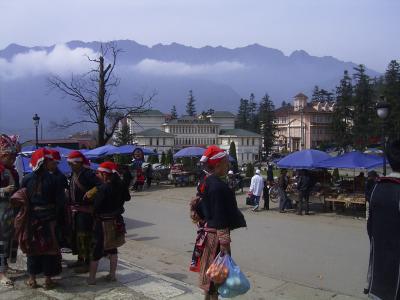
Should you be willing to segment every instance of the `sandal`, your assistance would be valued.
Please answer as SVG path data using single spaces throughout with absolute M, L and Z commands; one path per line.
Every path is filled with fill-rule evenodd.
M 32 289 L 37 289 L 38 287 L 38 285 L 36 281 L 34 280 L 28 280 L 26 281 L 25 282 L 26 286 Z
M 14 287 L 14 282 L 10 279 L 9 278 L 4 276 L 0 281 L 0 284 L 4 286 L 5 287 Z
M 46 290 L 50 290 L 54 289 L 57 285 L 54 281 L 48 281 L 43 284 L 43 288 Z
M 102 279 L 108 281 L 112 282 L 116 282 L 116 280 L 117 282 L 116 277 L 111 276 L 111 274 L 107 274 L 107 275 L 101 277 Z
M 96 284 L 96 280 L 92 280 L 88 279 L 86 281 L 87 285 L 91 286 L 95 286 Z

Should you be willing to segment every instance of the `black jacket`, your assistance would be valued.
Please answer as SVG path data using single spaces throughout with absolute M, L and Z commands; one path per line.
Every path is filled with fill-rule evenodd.
M 390 178 L 380 178 L 370 198 L 370 214 L 367 225 L 371 238 L 371 262 L 372 278 L 370 290 L 370 294 L 383 299 L 400 300 L 400 288 L 398 284 L 400 281 L 400 179 Z
M 205 182 L 205 189 L 203 198 L 198 207 L 198 213 L 207 223 L 208 227 L 218 229 L 224 229 L 228 228 L 232 230 L 242 227 L 247 227 L 243 214 L 238 209 L 234 193 L 224 181 L 214 175 L 210 175 Z

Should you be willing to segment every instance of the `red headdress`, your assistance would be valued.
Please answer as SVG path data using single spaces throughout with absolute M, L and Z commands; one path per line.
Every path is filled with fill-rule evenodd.
M 59 152 L 59 151 L 52 149 L 50 149 L 48 150 L 52 159 L 53 160 L 59 162 L 61 161 L 61 156 Z
M 203 155 L 199 161 L 205 163 L 210 166 L 214 166 L 217 164 L 227 156 L 226 152 L 217 146 L 213 145 L 207 148 L 203 154 Z
M 115 162 L 110 162 L 108 161 L 100 164 L 97 170 L 99 172 L 110 174 L 115 173 L 117 173 L 117 164 L 113 163 Z
M 13 154 L 18 152 L 17 145 L 18 147 L 18 136 L 10 136 L 3 134 L 1 134 L 0 137 L 0 154 Z
M 69 153 L 67 160 L 69 163 L 83 163 L 84 168 L 85 167 L 88 168 L 90 167 L 90 161 L 79 151 L 76 150 Z
M 30 166 L 34 172 L 38 170 L 42 166 L 46 159 L 52 159 L 52 157 L 50 153 L 47 149 L 43 148 L 41 148 L 32 153 L 32 157 L 31 155 Z

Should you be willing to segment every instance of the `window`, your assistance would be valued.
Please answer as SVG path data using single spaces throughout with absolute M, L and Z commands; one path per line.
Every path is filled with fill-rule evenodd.
M 247 140 L 247 146 L 249 146 L 250 142 L 248 137 Z
M 159 139 L 157 137 L 156 141 L 156 145 L 159 146 Z
M 255 144 L 255 139 L 253 137 L 252 142 L 252 146 L 256 145 Z
M 154 139 L 150 138 L 150 146 L 154 145 L 153 144 L 153 140 Z
M 162 145 L 166 145 L 166 138 L 163 138 Z

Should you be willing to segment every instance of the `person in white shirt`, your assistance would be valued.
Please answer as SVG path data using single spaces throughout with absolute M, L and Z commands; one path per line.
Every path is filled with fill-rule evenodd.
M 259 202 L 263 191 L 264 185 L 264 181 L 261 175 L 261 172 L 258 168 L 255 173 L 257 173 L 252 177 L 251 181 L 249 193 L 251 193 L 253 196 L 254 201 L 255 205 L 253 209 L 253 211 L 254 211 L 258 210 L 259 206 Z

